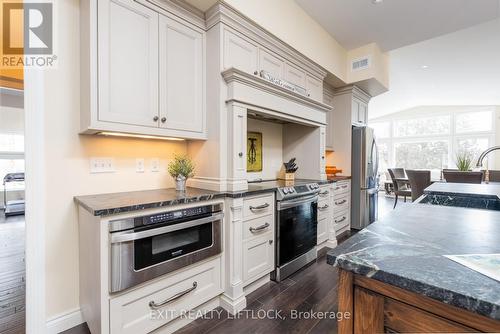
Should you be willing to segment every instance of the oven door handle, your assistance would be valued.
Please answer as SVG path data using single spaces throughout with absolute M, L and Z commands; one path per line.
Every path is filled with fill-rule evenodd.
M 224 215 L 223 213 L 219 213 L 212 216 L 199 219 L 176 224 L 157 228 L 153 228 L 143 231 L 137 232 L 131 231 L 127 231 L 115 233 L 111 233 L 111 242 L 112 244 L 131 241 L 138 240 L 159 235 L 176 231 L 197 226 L 221 220 L 223 219 Z
M 314 202 L 318 200 L 318 194 L 314 194 L 309 196 L 303 197 L 296 199 L 289 200 L 278 202 L 278 211 L 281 211 L 290 208 L 309 203 Z

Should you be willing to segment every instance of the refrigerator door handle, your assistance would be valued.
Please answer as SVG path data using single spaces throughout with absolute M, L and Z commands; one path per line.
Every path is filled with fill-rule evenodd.
M 375 181 L 377 178 L 379 163 L 379 153 L 378 146 L 375 139 L 373 139 L 373 146 L 376 155 L 374 167 L 374 173 Z M 376 186 L 378 186 L 377 184 Z

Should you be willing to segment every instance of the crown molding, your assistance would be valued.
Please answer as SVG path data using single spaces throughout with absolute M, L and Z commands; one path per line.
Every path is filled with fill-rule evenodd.
M 350 85 L 343 87 L 339 88 L 334 91 L 334 96 L 337 96 L 347 94 L 351 94 L 355 97 L 367 103 L 371 100 L 371 96 L 360 88 L 354 85 Z
M 282 40 L 263 28 L 254 21 L 244 15 L 228 4 L 223 1 L 219 1 L 214 5 L 205 13 L 207 30 L 211 29 L 219 23 L 221 23 L 232 28 L 258 44 L 270 50 L 293 64 L 302 68 L 322 81 L 324 80 L 328 71 Z
M 192 24 L 201 29 L 206 30 L 205 18 L 205 14 L 200 10 L 193 6 L 183 1 L 179 0 L 134 0 L 140 3 L 147 7 L 174 15 L 183 20 L 187 22 Z

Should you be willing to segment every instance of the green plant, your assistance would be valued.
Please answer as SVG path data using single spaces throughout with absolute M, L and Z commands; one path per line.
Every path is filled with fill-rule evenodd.
M 189 157 L 182 155 L 176 155 L 173 161 L 169 163 L 168 167 L 168 171 L 171 176 L 175 178 L 181 176 L 187 179 L 194 176 L 195 165 Z
M 467 171 L 471 170 L 473 163 L 473 158 L 471 154 L 467 152 L 458 152 L 456 156 L 456 165 L 460 172 L 461 171 Z

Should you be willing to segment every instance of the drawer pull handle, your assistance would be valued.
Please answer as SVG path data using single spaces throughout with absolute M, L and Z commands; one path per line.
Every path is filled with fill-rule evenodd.
M 323 205 L 325 206 L 319 207 L 317 208 L 320 210 L 325 210 L 329 208 L 329 205 L 327 204 Z
M 337 205 L 341 205 L 347 202 L 348 201 L 344 199 L 345 200 L 338 201 L 334 203 Z
M 345 216 L 343 217 L 339 220 L 335 220 L 335 223 L 340 223 L 346 220 L 347 219 Z
M 348 185 L 344 185 L 340 187 L 336 187 L 335 190 L 345 189 L 348 188 Z
M 193 291 L 197 288 L 197 281 L 193 282 L 192 287 L 177 294 L 173 296 L 158 304 L 157 304 L 153 301 L 149 301 L 149 307 L 154 310 L 156 310 L 180 298 Z
M 265 204 L 258 206 L 251 206 L 249 207 L 251 211 L 257 211 L 265 209 L 269 207 L 270 205 L 269 203 L 265 203 Z
M 329 194 L 329 191 L 327 190 L 324 191 L 319 193 L 320 196 L 325 196 Z
M 271 225 L 268 223 L 264 223 L 266 224 L 253 228 L 255 227 L 250 227 L 249 230 L 251 233 L 256 233 L 268 228 Z

